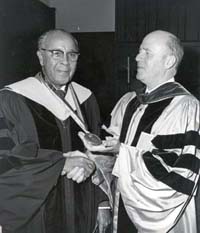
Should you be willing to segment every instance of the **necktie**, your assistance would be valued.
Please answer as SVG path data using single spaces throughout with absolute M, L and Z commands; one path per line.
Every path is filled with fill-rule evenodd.
M 63 100 L 64 100 L 66 94 L 65 91 L 64 91 L 60 89 L 56 90 L 55 89 L 55 93 Z

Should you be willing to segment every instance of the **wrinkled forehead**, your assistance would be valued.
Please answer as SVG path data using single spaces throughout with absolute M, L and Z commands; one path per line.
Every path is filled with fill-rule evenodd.
M 48 35 L 45 41 L 45 46 L 50 49 L 63 49 L 67 51 L 78 51 L 78 46 L 74 38 L 69 34 L 60 32 L 55 32 L 57 33 L 52 33 Z

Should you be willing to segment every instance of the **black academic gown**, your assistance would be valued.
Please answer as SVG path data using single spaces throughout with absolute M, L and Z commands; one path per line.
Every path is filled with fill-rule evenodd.
M 2 158 L 8 164 L 12 166 L 7 169 L 0 167 L 1 172 L 0 177 L 0 188 L 5 194 L 0 199 L 0 223 L 3 227 L 3 232 L 36 233 L 53 233 L 57 232 L 62 233 L 87 233 L 91 232 L 94 226 L 96 217 L 98 203 L 105 198 L 101 190 L 97 187 L 88 179 L 80 185 L 72 181 L 60 176 L 64 163 L 62 152 L 67 152 L 73 150 L 84 150 L 83 146 L 77 134 L 80 129 L 76 123 L 70 118 L 63 123 L 45 108 L 39 104 L 17 94 L 9 91 L 2 91 L 0 94 L 1 110 L 0 108 L 2 130 L 0 132 L 0 143 Z M 95 97 L 92 95 L 80 106 L 90 131 L 97 134 L 99 133 L 99 122 L 100 124 L 99 111 Z M 7 148 L 3 148 L 3 140 L 6 138 L 7 142 Z M 6 137 L 3 135 L 5 130 L 8 132 Z M 8 189 L 11 194 L 6 196 Z M 27 179 L 27 175 L 30 175 L 31 179 Z M 11 185 L 15 185 L 15 190 Z M 28 192 L 27 196 L 24 190 Z M 39 200 L 37 195 L 41 196 Z M 12 158 L 14 162 L 10 161 Z

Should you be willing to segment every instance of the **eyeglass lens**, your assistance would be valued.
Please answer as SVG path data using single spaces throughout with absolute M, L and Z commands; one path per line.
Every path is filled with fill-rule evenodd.
M 43 49 L 41 50 L 47 51 L 51 53 L 53 59 L 57 59 L 57 60 L 59 59 L 60 60 L 64 59 L 65 55 L 65 53 L 61 50 L 53 50 Z M 70 52 L 66 53 L 67 60 L 68 59 L 71 61 L 77 61 L 78 57 L 79 57 L 79 53 L 77 52 Z

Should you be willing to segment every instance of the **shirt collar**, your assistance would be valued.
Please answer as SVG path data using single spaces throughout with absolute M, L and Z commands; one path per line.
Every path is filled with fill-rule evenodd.
M 60 90 L 64 91 L 65 93 L 67 91 L 68 85 L 69 83 L 65 85 L 61 86 L 63 87 L 58 88 L 53 84 L 49 82 L 47 82 L 44 76 L 43 72 L 39 72 L 36 76 L 36 78 L 43 82 L 44 83 L 49 86 L 49 88 L 53 90 L 53 91 Z
M 160 84 L 153 88 L 154 89 L 149 90 L 147 86 L 145 92 L 146 93 L 150 93 L 159 87 L 166 83 L 171 82 L 175 82 L 175 78 L 173 77 L 168 80 Z

